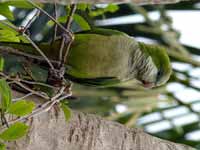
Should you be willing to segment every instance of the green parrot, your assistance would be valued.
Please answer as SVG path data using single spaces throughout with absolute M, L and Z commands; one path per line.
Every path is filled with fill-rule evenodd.
M 79 33 L 75 33 L 75 39 L 72 44 L 67 57 L 67 62 L 65 65 L 66 69 L 65 74 L 66 78 L 75 82 L 86 85 L 106 87 L 107 86 L 119 85 L 125 82 L 130 82 L 134 80 L 140 83 L 145 87 L 150 88 L 164 84 L 169 79 L 171 72 L 171 68 L 170 61 L 165 49 L 159 46 L 146 44 L 141 42 L 137 42 L 134 38 L 122 32 L 116 30 L 104 29 L 96 29 L 94 30 L 84 31 Z M 57 40 L 51 44 L 47 43 L 39 43 L 37 44 L 40 48 L 49 58 L 53 60 L 57 60 L 59 52 L 60 44 L 61 40 Z M 27 43 L 18 43 L 0 42 L 0 46 L 9 46 L 24 52 L 36 55 L 40 54 L 33 48 L 31 44 Z

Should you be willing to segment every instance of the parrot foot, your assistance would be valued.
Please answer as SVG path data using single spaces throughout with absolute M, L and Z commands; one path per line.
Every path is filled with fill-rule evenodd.
M 74 36 L 72 32 L 70 31 L 69 30 L 70 34 L 64 33 L 62 35 L 63 40 L 64 39 L 65 44 L 67 44 L 74 40 Z
M 47 83 L 49 83 L 49 84 L 54 86 L 59 87 L 63 85 L 63 81 L 65 72 L 65 67 L 61 67 L 60 69 L 50 69 L 52 68 L 49 69 Z

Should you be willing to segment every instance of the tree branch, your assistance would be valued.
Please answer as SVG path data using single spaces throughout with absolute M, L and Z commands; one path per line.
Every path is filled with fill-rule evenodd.
M 68 4 L 77 3 L 94 3 L 92 4 L 97 3 L 133 3 L 137 5 L 141 5 L 154 4 L 164 4 L 177 3 L 183 1 L 189 1 L 187 0 L 57 0 L 58 5 L 59 4 L 64 4 L 64 5 Z M 48 3 L 53 3 L 56 1 L 54 0 L 33 0 L 33 2 Z M 11 1 L 9 0 L 1 0 L 3 1 Z M 2 1 L 0 0 L 0 2 Z
M 8 144 L 8 149 L 17 150 L 36 150 L 34 149 L 43 150 L 65 150 L 63 149 L 72 150 L 194 150 L 193 148 L 186 146 L 174 143 L 151 136 L 144 132 L 140 129 L 135 128 L 131 129 L 124 126 L 118 123 L 105 120 L 101 118 L 94 115 L 86 114 L 76 111 L 72 111 L 72 117 L 70 121 L 66 123 L 63 112 L 59 111 L 56 118 L 54 109 L 35 117 L 30 121 L 31 125 L 30 131 L 26 138 L 24 138 L 16 142 L 12 142 Z M 31 100 L 40 101 L 36 98 L 32 96 Z M 14 96 L 17 94 L 19 98 L 19 93 L 15 92 Z

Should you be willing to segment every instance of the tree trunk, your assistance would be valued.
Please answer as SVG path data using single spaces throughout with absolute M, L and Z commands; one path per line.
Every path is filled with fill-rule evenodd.
M 12 142 L 8 144 L 8 149 L 13 150 L 195 150 L 187 146 L 177 144 L 164 140 L 149 135 L 140 129 L 135 128 L 131 129 L 124 126 L 118 123 L 106 120 L 97 116 L 89 114 L 82 113 L 77 111 L 72 111 L 72 117 L 69 122 L 66 122 L 63 112 L 59 111 L 56 113 L 55 109 L 51 109 L 50 111 L 35 117 L 27 122 L 30 126 L 30 130 L 29 134 L 25 137 L 21 139 L 16 142 Z M 28 99 L 38 102 L 41 101 L 34 97 Z

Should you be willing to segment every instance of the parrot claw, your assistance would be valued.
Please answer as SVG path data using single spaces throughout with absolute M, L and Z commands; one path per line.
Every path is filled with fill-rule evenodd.
M 65 40 L 65 43 L 68 44 L 69 42 L 74 40 L 74 36 L 72 32 L 68 31 L 71 33 L 69 34 L 65 34 L 67 33 L 62 34 L 62 36 Z
M 65 67 L 61 67 L 60 69 L 50 69 L 52 68 L 49 69 L 47 82 L 52 85 L 56 86 L 60 86 L 64 83 L 63 82 L 65 71 Z

